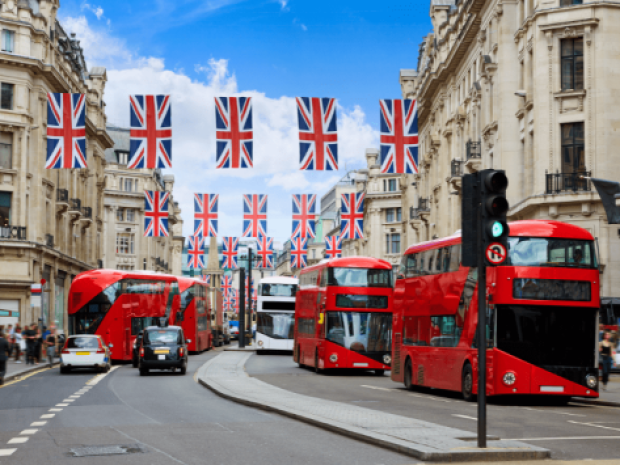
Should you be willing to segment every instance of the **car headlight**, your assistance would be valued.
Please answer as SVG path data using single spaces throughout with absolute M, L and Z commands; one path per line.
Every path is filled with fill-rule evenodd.
M 511 372 L 506 372 L 508 373 L 505 373 L 502 379 L 503 383 L 507 386 L 512 386 L 516 381 L 516 377 L 515 373 Z
M 596 388 L 598 381 L 596 376 L 590 374 L 586 376 L 586 383 L 588 387 L 592 389 Z
M 338 360 L 338 358 L 337 354 L 331 354 L 329 358 L 329 359 L 332 363 L 336 363 Z
M 389 365 L 391 362 L 391 356 L 387 354 L 383 356 L 383 363 L 387 365 Z

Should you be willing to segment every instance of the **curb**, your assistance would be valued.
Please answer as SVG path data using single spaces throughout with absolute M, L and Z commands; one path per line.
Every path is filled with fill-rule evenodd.
M 413 443 L 385 436 L 372 435 L 362 428 L 335 422 L 329 422 L 320 418 L 313 417 L 308 414 L 300 414 L 287 409 L 261 403 L 224 392 L 203 379 L 200 372 L 204 372 L 217 357 L 214 357 L 202 366 L 198 371 L 197 379 L 199 383 L 221 397 L 244 405 L 275 413 L 363 442 L 387 449 L 425 461 L 442 462 L 470 462 L 477 461 L 482 462 L 501 461 L 534 460 L 548 459 L 552 456 L 548 449 L 526 450 L 492 451 L 492 444 L 483 452 L 472 446 L 468 451 L 450 452 L 427 452 L 415 448 Z
M 5 375 L 4 380 L 5 383 L 14 380 L 23 376 L 39 370 L 43 368 L 47 368 L 49 366 L 46 364 L 41 364 L 40 366 L 36 366 L 14 373 Z M 57 362 L 52 365 L 52 368 L 60 366 L 60 362 Z

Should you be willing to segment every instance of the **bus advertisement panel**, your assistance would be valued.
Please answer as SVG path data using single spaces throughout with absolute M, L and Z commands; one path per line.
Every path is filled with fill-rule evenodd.
M 68 299 L 69 333 L 73 335 L 80 334 L 92 334 L 101 335 L 107 344 L 113 343 L 112 360 L 125 361 L 132 361 L 132 349 L 135 338 L 145 327 L 157 324 L 160 317 L 170 318 L 173 312 L 179 307 L 178 282 L 176 277 L 152 272 L 106 270 L 101 269 L 80 273 L 72 282 Z
M 195 278 L 179 277 L 180 306 L 178 311 L 173 314 L 172 323 L 182 327 L 184 332 L 185 338 L 191 341 L 187 346 L 189 352 L 196 353 L 211 349 L 213 336 L 211 330 L 211 321 L 210 314 L 211 310 L 207 296 L 209 287 L 205 282 Z
M 257 320 L 256 339 L 258 352 L 265 351 L 293 351 L 295 304 L 295 300 L 299 282 L 297 278 L 277 276 L 262 278 L 259 283 L 256 312 Z
M 392 315 L 392 266 L 384 260 L 362 257 L 348 257 L 323 261 L 302 271 L 300 275 L 300 287 L 296 297 L 294 359 L 300 366 L 314 367 L 316 371 L 338 368 L 353 368 L 374 370 L 378 376 L 390 369 L 391 359 Z
M 502 266 L 488 267 L 485 287 L 487 298 L 487 395 L 539 394 L 561 396 L 564 401 L 571 396 L 598 397 L 597 353 L 599 298 L 599 273 L 593 236 L 588 232 L 576 226 L 554 221 L 533 220 L 510 223 L 508 258 Z M 478 290 L 477 269 L 460 265 L 461 237 L 457 235 L 411 246 L 405 253 L 396 279 L 394 295 L 394 335 L 392 380 L 405 383 L 408 388 L 418 385 L 461 392 L 466 400 L 473 400 L 478 390 L 476 333 L 478 316 L 477 298 Z

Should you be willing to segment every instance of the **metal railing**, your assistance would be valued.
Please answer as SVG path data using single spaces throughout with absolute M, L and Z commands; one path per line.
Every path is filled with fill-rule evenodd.
M 23 240 L 23 241 L 27 240 L 26 233 L 28 228 L 21 226 L 17 226 L 7 225 L 5 226 L 0 226 L 0 239 L 19 240 Z
M 53 248 L 54 246 L 54 236 L 50 234 L 46 234 L 45 237 L 45 245 L 48 247 Z
M 466 154 L 467 160 L 472 159 L 480 159 L 481 157 L 481 144 L 480 139 L 476 142 L 469 140 L 466 144 Z
M 455 178 L 458 177 L 462 177 L 464 173 L 464 171 L 463 166 L 464 162 L 460 160 L 452 160 L 451 163 L 451 177 Z
M 92 208 L 90 207 L 82 207 L 82 209 L 81 209 L 83 217 L 88 219 L 92 219 Z
M 77 211 L 81 212 L 81 200 L 79 199 L 69 199 L 70 209 L 72 211 Z
M 558 172 L 549 174 L 546 170 L 546 194 L 557 194 L 563 192 L 591 191 L 591 184 L 590 179 L 584 179 L 591 176 L 591 172 L 558 173 Z
M 57 192 L 56 201 L 60 203 L 68 203 L 69 194 L 67 189 L 57 189 Z

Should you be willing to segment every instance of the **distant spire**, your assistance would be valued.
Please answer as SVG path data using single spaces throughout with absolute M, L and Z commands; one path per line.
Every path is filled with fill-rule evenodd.
M 206 269 L 208 274 L 217 273 L 221 273 L 220 263 L 219 260 L 218 251 L 217 238 L 213 236 L 210 239 L 209 247 L 209 251 L 207 265 Z

